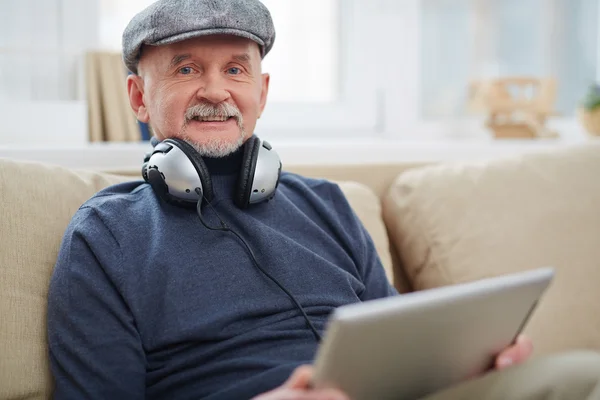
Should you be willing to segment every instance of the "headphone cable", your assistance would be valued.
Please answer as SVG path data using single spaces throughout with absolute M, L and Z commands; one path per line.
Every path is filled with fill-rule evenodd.
M 198 193 L 198 188 L 196 191 L 201 197 L 197 204 L 196 210 L 199 218 L 204 227 L 212 231 L 230 232 L 237 237 L 240 242 L 244 245 L 254 264 L 259 270 L 263 274 L 280 288 L 293 302 L 300 311 L 301 312 L 309 327 L 318 342 L 322 340 L 321 336 L 310 320 L 304 309 L 292 293 L 291 293 L 274 277 L 264 269 L 260 265 L 257 260 L 253 251 L 246 241 L 238 233 L 227 226 L 211 203 L 205 198 L 202 192 Z M 201 213 L 202 197 L 213 211 L 219 220 L 221 228 L 210 227 L 204 220 Z

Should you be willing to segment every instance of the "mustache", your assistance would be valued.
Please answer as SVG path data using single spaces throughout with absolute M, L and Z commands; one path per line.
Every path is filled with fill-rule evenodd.
M 209 103 L 202 103 L 188 108 L 185 115 L 186 123 L 193 119 L 199 117 L 203 118 L 208 117 L 228 118 L 230 117 L 235 118 L 240 124 L 242 120 L 242 115 L 240 111 L 236 106 L 226 103 L 215 104 Z

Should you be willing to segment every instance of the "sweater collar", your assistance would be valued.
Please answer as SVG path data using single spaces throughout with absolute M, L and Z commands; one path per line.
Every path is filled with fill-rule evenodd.
M 244 151 L 244 146 L 241 146 L 238 150 L 224 157 L 216 158 L 202 157 L 211 178 L 214 196 L 214 201 L 225 199 L 233 200 L 236 190 L 242 166 Z
M 204 162 L 211 176 L 218 175 L 237 175 L 242 167 L 242 163 L 244 150 L 243 144 L 239 149 L 232 153 L 226 156 L 218 158 L 203 157 Z

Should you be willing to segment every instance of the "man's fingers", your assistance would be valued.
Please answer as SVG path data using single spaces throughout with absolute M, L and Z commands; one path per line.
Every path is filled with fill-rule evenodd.
M 282 387 L 281 392 L 276 390 L 272 393 L 277 396 L 281 396 L 281 400 L 349 400 L 349 398 L 339 390 L 332 389 L 314 390 L 310 390 L 310 386 L 314 371 L 313 367 L 309 365 L 304 365 L 297 368 L 296 369 Z M 280 400 L 280 397 L 273 397 L 273 400 Z
M 505 368 L 511 365 L 516 364 L 523 362 L 528 359 L 531 355 L 533 351 L 533 347 L 532 343 L 530 339 L 522 335 L 520 335 L 517 339 L 516 343 L 502 352 L 496 359 L 496 368 L 499 369 Z
M 296 369 L 284 384 L 283 387 L 293 389 L 308 389 L 312 378 L 313 373 L 313 369 L 310 365 L 306 365 L 296 368 Z
M 308 392 L 299 393 L 298 396 L 300 397 L 292 397 L 292 400 L 351 400 L 340 391 L 331 389 L 326 389 L 328 390 L 323 390 Z
M 332 389 L 315 391 L 307 391 L 300 389 L 280 388 L 253 399 L 254 400 L 351 400 L 341 392 Z
M 516 344 L 519 350 L 519 357 L 518 362 L 522 362 L 527 360 L 531 356 L 533 352 L 533 343 L 529 337 L 521 335 L 517 338 L 517 342 Z

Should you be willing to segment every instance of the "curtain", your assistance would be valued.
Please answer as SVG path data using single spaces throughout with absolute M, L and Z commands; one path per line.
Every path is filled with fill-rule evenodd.
M 142 140 L 142 127 L 137 122 L 134 114 L 130 106 L 126 88 L 127 71 L 123 63 L 120 53 L 106 52 L 88 52 L 85 59 L 86 69 L 86 88 L 88 107 L 89 133 L 91 142 L 109 141 L 114 142 L 130 142 Z

